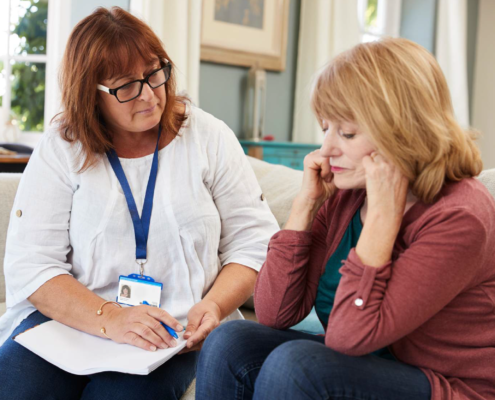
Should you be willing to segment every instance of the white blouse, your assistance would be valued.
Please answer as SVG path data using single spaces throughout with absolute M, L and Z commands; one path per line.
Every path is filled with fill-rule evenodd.
M 205 296 L 223 267 L 230 263 L 238 263 L 259 271 L 266 257 L 268 241 L 279 227 L 262 196 L 261 189 L 236 137 L 226 124 L 200 109 L 187 106 L 188 119 L 176 138 L 159 152 L 159 166 L 153 205 L 144 273 L 163 284 L 160 306 L 184 324 L 190 308 Z M 116 300 L 119 276 L 140 272 L 135 260 L 136 245 L 133 225 L 123 191 L 106 155 L 91 169 L 81 173 L 77 172 L 81 163 L 77 145 L 71 145 L 62 139 L 56 127 L 45 134 L 33 154 L 20 182 L 10 219 L 6 248 L 5 267 L 7 298 L 7 311 L 0 319 L 0 345 L 4 342 L 21 321 L 36 310 L 27 298 L 47 281 L 61 274 L 70 274 L 89 289 L 106 300 Z M 141 213 L 153 155 L 135 159 L 120 159 L 138 208 Z M 238 311 L 232 317 L 241 317 Z

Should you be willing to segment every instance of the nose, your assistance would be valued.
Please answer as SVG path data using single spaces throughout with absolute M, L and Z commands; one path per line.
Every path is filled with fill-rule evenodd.
M 342 155 L 342 151 L 339 145 L 339 138 L 337 132 L 334 132 L 329 129 L 326 133 L 324 137 L 323 143 L 320 150 L 320 154 L 324 157 L 337 157 Z
M 145 83 L 144 83 L 141 94 L 140 93 L 139 100 L 141 100 L 147 102 L 151 101 L 153 99 L 154 95 L 153 89 L 151 88 L 149 84 Z

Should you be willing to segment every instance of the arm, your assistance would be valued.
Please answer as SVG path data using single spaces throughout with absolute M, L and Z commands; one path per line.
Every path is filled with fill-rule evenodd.
M 326 220 L 329 204 L 326 200 L 334 196 L 336 189 L 332 182 L 333 175 L 330 170 L 329 159 L 321 156 L 319 150 L 311 153 L 305 158 L 303 181 L 300 193 L 295 198 L 289 219 L 284 230 L 276 234 L 270 242 L 267 259 L 259 275 L 255 290 L 255 305 L 256 313 L 260 323 L 279 329 L 285 329 L 299 322 L 307 316 L 311 309 L 315 299 L 322 266 L 325 260 L 327 249 L 326 239 L 328 231 Z
M 364 355 L 389 345 L 397 341 L 412 332 L 439 312 L 468 286 L 477 273 L 487 250 L 487 232 L 482 222 L 466 209 L 454 209 L 449 211 L 439 212 L 429 218 L 425 223 L 425 228 L 417 234 L 416 241 L 393 262 L 389 261 L 378 268 L 364 264 L 354 249 L 341 269 L 342 278 L 337 291 L 334 307 L 330 317 L 325 340 L 326 345 L 339 352 L 356 356 Z M 360 307 L 354 301 L 359 298 L 364 301 Z
M 216 279 L 212 287 L 203 300 L 192 308 L 188 315 L 188 324 L 184 338 L 188 339 L 187 348 L 184 352 L 198 350 L 202 347 L 202 343 L 206 338 L 215 328 L 219 326 L 221 320 L 227 317 L 245 302 L 252 294 L 257 275 L 255 270 L 239 264 L 232 263 L 225 266 Z
M 205 182 L 210 191 L 221 219 L 221 231 L 219 247 L 219 258 L 222 268 L 212 287 L 202 301 L 195 305 L 188 314 L 188 324 L 184 337 L 188 339 L 188 350 L 198 350 L 210 332 L 218 326 L 221 320 L 228 316 L 245 302 L 252 293 L 257 274 L 265 258 L 269 239 L 278 230 L 278 225 L 266 202 L 261 196 L 262 192 L 252 169 L 235 135 L 224 123 L 217 123 L 213 127 L 218 130 L 208 138 L 207 153 L 209 168 Z

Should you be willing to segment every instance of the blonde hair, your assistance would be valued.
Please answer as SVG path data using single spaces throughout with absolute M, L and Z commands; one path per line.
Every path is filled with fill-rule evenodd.
M 424 48 L 409 40 L 388 38 L 377 42 L 360 44 L 339 55 L 324 68 L 317 78 L 311 95 L 311 105 L 320 123 L 322 119 L 337 122 L 349 121 L 356 124 L 369 135 L 379 152 L 396 165 L 411 183 L 412 193 L 424 202 L 432 202 L 447 180 L 456 181 L 478 175 L 483 168 L 480 153 L 474 142 L 476 132 L 462 129 L 455 119 L 449 91 L 444 75 L 434 57 Z

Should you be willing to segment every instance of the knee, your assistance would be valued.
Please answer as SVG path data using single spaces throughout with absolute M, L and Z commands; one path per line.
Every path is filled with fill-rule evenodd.
M 302 373 L 311 372 L 307 369 L 318 368 L 313 361 L 315 354 L 321 353 L 325 346 L 321 343 L 308 340 L 295 340 L 293 341 L 287 342 L 279 346 L 270 353 L 263 367 L 278 374 L 285 375 L 289 374 L 296 376 Z M 281 370 L 280 366 L 284 366 Z
M 231 359 L 236 359 L 242 356 L 240 353 L 250 346 L 248 346 L 249 340 L 252 339 L 257 324 L 251 321 L 236 320 L 224 323 L 217 328 L 209 335 L 205 341 L 200 354 L 199 364 L 213 363 L 217 360 L 222 364 Z

